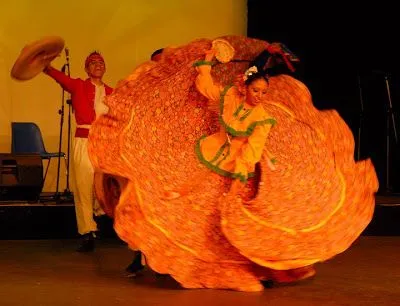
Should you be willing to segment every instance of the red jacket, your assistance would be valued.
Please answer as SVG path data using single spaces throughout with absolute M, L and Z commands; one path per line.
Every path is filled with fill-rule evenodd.
M 50 67 L 44 71 L 62 86 L 62 88 L 71 94 L 73 108 L 77 125 L 91 125 L 96 118 L 94 106 L 95 94 L 95 85 L 93 85 L 90 79 L 83 80 L 79 78 L 75 79 L 71 78 L 60 71 L 51 67 Z M 87 138 L 89 130 L 87 129 L 78 127 L 76 130 L 75 137 Z M 112 94 L 113 89 L 104 83 L 106 95 Z

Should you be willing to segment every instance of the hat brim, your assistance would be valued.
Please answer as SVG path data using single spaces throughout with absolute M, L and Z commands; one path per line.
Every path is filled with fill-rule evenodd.
M 10 73 L 12 78 L 22 81 L 28 80 L 34 78 L 38 74 L 56 58 L 60 54 L 64 47 L 65 42 L 61 37 L 55 36 L 48 36 L 27 45 L 22 49 L 20 54 L 13 66 Z

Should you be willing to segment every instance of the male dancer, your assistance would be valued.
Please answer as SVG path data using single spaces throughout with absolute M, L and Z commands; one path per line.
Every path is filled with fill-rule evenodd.
M 73 151 L 73 163 L 74 167 L 76 188 L 74 197 L 75 201 L 75 208 L 78 231 L 81 236 L 81 243 L 77 250 L 79 252 L 89 252 L 94 250 L 94 243 L 95 233 L 98 229 L 93 215 L 99 216 L 104 214 L 94 197 L 93 184 L 94 170 L 88 155 L 87 146 L 89 130 L 92 123 L 99 116 L 108 112 L 108 108 L 103 102 L 104 97 L 112 93 L 113 89 L 107 85 L 103 83 L 102 79 L 106 70 L 105 62 L 101 54 L 95 51 L 89 54 L 85 61 L 85 70 L 88 76 L 86 80 L 78 78 L 72 78 L 57 70 L 49 65 L 42 71 L 52 78 L 71 94 L 74 112 L 77 125 L 74 142 Z

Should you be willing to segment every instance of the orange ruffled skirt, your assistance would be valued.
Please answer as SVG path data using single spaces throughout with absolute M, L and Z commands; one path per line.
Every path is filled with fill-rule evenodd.
M 192 63 L 203 58 L 204 52 L 211 47 L 211 40 L 201 39 L 175 49 L 167 49 L 159 63 L 130 82 L 135 83 L 119 87 L 106 101 L 110 108 L 109 114 L 96 121 L 92 127 L 89 138 L 89 154 L 99 177 L 96 181 L 96 192 L 104 208 L 114 219 L 116 233 L 133 248 L 143 252 L 150 267 L 157 272 L 170 275 L 186 288 L 221 288 L 246 291 L 262 291 L 261 280 L 273 280 L 279 282 L 291 282 L 315 275 L 313 265 L 327 260 L 349 248 L 370 222 L 374 208 L 374 197 L 378 184 L 374 168 L 370 160 L 354 162 L 354 136 L 336 111 L 320 111 L 314 108 L 309 90 L 300 82 L 285 75 L 271 78 L 268 102 L 263 107 L 277 120 L 268 137 L 266 148 L 276 159 L 275 171 L 269 168 L 265 156 L 256 167 L 256 176 L 249 182 L 245 191 L 238 196 L 228 192 L 232 180 L 212 172 L 198 161 L 195 151 L 195 144 L 202 135 L 210 135 L 219 129 L 216 113 L 207 107 L 205 99 L 195 90 L 194 83 L 196 73 Z M 236 59 L 252 59 L 266 46 L 267 42 L 241 37 L 226 37 L 236 49 Z M 247 63 L 215 64 L 213 71 L 215 79 L 223 84 L 231 82 L 237 74 L 245 71 Z M 118 177 L 122 194 L 112 202 L 107 195 L 107 187 L 101 177 L 105 175 Z M 165 192 L 183 190 L 181 196 L 168 200 L 164 198 Z

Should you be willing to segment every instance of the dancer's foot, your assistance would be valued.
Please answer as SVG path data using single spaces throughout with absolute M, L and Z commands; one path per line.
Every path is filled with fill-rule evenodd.
M 89 233 L 82 235 L 81 240 L 80 246 L 77 248 L 77 252 L 90 252 L 94 251 L 95 247 L 95 236 L 93 232 L 89 232 Z
M 125 270 L 127 274 L 125 275 L 128 277 L 135 277 L 144 269 L 144 265 L 142 263 L 142 257 L 141 252 L 137 252 L 132 262 Z

